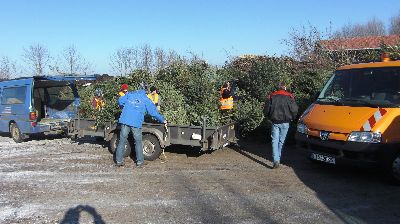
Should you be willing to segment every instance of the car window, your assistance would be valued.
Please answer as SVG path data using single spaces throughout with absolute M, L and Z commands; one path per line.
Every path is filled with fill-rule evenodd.
M 25 103 L 26 93 L 26 86 L 20 86 L 22 87 L 18 87 L 4 88 L 1 100 L 1 104 L 21 104 Z

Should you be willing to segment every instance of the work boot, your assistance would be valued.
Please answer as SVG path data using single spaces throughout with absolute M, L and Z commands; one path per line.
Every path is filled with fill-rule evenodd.
M 117 163 L 116 162 L 115 167 L 122 167 L 126 164 L 123 162 L 121 163 Z
M 145 165 L 147 165 L 147 162 L 143 162 L 143 163 L 138 164 L 137 163 L 136 168 L 144 168 Z
M 279 168 L 280 163 L 278 162 L 274 162 L 273 165 L 272 169 L 276 169 Z

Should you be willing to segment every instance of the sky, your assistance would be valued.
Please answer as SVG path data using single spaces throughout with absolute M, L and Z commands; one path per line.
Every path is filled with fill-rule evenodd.
M 284 43 L 293 29 L 299 30 L 303 27 L 316 26 L 321 32 L 328 29 L 337 30 L 347 24 L 363 24 L 375 17 L 388 25 L 390 18 L 400 14 L 400 0 L 373 1 L 369 0 L 336 0 L 332 1 L 314 0 L 288 0 L 284 1 L 240 0 L 101 0 L 0 0 L 0 57 L 6 56 L 18 64 L 23 64 L 22 56 L 24 49 L 34 44 L 43 45 L 54 58 L 72 44 L 82 56 L 92 64 L 94 72 L 98 74 L 112 73 L 110 65 L 110 56 L 121 48 L 141 46 L 147 44 L 154 48 L 161 48 L 167 51 L 172 50 L 184 56 L 194 53 L 205 59 L 209 64 L 222 65 L 231 57 L 245 54 L 266 55 L 283 55 L 288 53 L 288 48 Z

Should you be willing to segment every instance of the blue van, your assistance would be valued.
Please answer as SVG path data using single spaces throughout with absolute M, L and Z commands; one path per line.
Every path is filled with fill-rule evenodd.
M 95 80 L 95 77 L 80 77 L 48 76 L 38 76 L 2 81 L 0 83 L 0 132 L 10 133 L 15 142 L 21 142 L 28 138 L 30 134 L 41 133 L 61 134 L 67 132 L 68 122 L 78 116 L 78 108 L 80 101 L 75 83 L 75 81 L 82 80 Z

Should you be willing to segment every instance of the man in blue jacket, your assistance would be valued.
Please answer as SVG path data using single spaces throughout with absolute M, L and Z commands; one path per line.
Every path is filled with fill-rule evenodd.
M 139 90 L 127 93 L 123 96 L 119 98 L 118 102 L 121 107 L 123 107 L 122 112 L 119 119 L 119 123 L 121 124 L 120 138 L 116 151 L 116 166 L 124 166 L 124 153 L 125 147 L 129 133 L 132 131 L 135 142 L 136 162 L 136 166 L 139 168 L 143 167 L 144 163 L 144 159 L 142 143 L 142 124 L 144 120 L 145 113 L 149 114 L 157 120 L 162 123 L 167 123 L 164 117 L 158 112 L 157 107 L 153 103 L 147 96 L 145 90 Z

